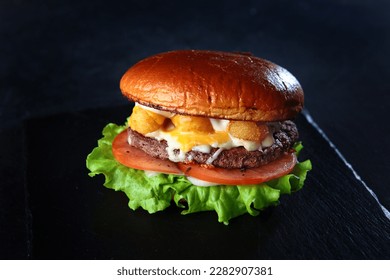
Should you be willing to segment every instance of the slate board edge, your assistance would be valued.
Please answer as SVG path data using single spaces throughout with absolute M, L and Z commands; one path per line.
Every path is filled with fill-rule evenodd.
M 307 109 L 304 109 L 302 113 L 302 114 L 308 122 L 310 124 L 315 128 L 324 139 L 328 142 L 330 146 L 336 153 L 340 158 L 346 166 L 351 171 L 353 175 L 365 188 L 375 200 L 379 205 L 385 216 L 389 221 L 390 219 L 390 213 L 388 209 L 381 204 L 378 198 L 372 189 L 368 187 L 368 185 L 364 182 L 360 176 L 355 170 L 353 167 L 346 159 L 343 155 L 325 133 L 318 125 L 314 120 L 311 115 Z

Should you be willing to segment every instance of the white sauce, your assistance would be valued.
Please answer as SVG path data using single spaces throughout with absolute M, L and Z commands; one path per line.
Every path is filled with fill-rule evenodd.
M 210 121 L 214 130 L 217 131 L 226 131 L 228 124 L 229 124 L 229 120 L 219 119 L 210 118 Z
M 160 174 L 159 172 L 144 170 L 144 172 L 147 178 L 148 177 L 152 177 L 156 176 Z
M 154 131 L 146 134 L 145 136 L 148 137 L 153 138 L 159 141 L 164 140 L 166 140 L 168 145 L 166 149 L 169 159 L 170 160 L 174 162 L 181 162 L 185 161 L 186 153 L 181 150 L 180 147 L 181 147 L 180 143 L 173 138 L 170 134 L 159 129 L 159 130 Z M 179 150 L 178 154 L 175 153 L 174 150 Z
M 191 149 L 194 151 L 205 153 L 210 153 L 211 149 L 211 146 L 209 145 L 198 145 L 196 146 L 195 146 Z
M 268 134 L 264 140 L 262 141 L 261 145 L 263 148 L 270 147 L 275 141 L 272 134 L 270 134 L 272 133 Z
M 232 142 L 231 147 L 237 147 L 242 146 L 248 151 L 253 151 L 258 150 L 261 146 L 261 144 L 257 142 L 245 140 L 238 138 L 235 137 L 229 134 L 231 141 Z
M 168 146 L 166 149 L 168 153 L 169 159 L 170 160 L 174 162 L 184 162 L 186 157 L 186 153 L 179 149 L 179 153 L 175 153 L 174 150 L 178 150 L 172 147 Z
M 212 156 L 207 159 L 206 164 L 212 164 L 215 159 L 218 158 L 219 154 L 224 150 L 223 148 L 219 148 Z
M 193 177 L 188 176 L 186 177 L 193 185 L 198 186 L 204 187 L 211 186 L 219 185 L 221 184 L 215 183 L 214 183 L 198 179 Z
M 132 145 L 132 140 L 130 136 L 128 136 L 127 139 L 128 144 L 131 145 Z
M 193 156 L 189 154 L 188 156 L 187 154 L 187 159 L 188 161 L 192 161 L 193 160 Z
M 206 181 L 195 178 L 190 176 L 186 176 L 183 174 L 182 176 L 186 177 L 193 185 L 203 187 L 205 187 L 219 185 L 221 184 Z M 159 172 L 151 171 L 147 170 L 143 170 L 146 177 L 150 178 L 158 175 L 162 173 Z
M 167 118 L 172 118 L 175 114 L 171 112 L 167 111 L 164 111 L 156 109 L 142 105 L 138 103 L 135 103 L 135 106 L 138 106 L 142 108 L 143 109 L 148 110 L 157 114 L 159 114 Z

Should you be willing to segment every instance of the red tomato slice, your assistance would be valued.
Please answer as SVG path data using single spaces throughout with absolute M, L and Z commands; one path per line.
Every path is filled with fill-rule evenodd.
M 278 178 L 291 172 L 297 161 L 295 153 L 289 153 L 270 163 L 260 167 L 243 170 L 239 169 L 208 168 L 207 168 L 197 164 L 190 164 L 178 163 L 178 167 L 183 171 L 186 176 L 190 176 L 205 181 L 227 185 L 242 185 L 257 184 L 269 181 L 273 179 Z
M 170 174 L 182 174 L 181 170 L 177 166 L 175 163 L 168 160 L 164 160 L 155 158 L 147 154 L 141 150 L 129 145 L 127 141 L 127 131 L 125 130 L 116 136 L 112 144 L 112 151 L 115 158 L 118 162 L 128 167 L 134 168 L 136 169 L 152 171 Z

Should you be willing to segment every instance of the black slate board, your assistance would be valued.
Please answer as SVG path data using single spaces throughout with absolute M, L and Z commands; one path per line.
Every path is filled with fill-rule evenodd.
M 124 123 L 131 107 L 127 106 L 73 113 L 66 113 L 38 119 L 31 119 L 25 123 L 26 175 L 26 184 L 29 218 L 29 256 L 33 259 L 390 259 L 390 224 L 377 202 L 318 131 L 302 115 L 298 117 L 297 123 L 305 148 L 300 157 L 312 159 L 313 167 L 302 190 L 289 196 L 283 196 L 278 207 L 268 209 L 256 217 L 245 215 L 232 220 L 228 226 L 218 223 L 216 213 L 208 212 L 182 216 L 179 209 L 172 207 L 163 212 L 151 215 L 142 210 L 132 211 L 127 207 L 128 199 L 123 193 L 103 188 L 103 176 L 88 178 L 84 159 L 96 145 L 105 124 L 109 122 Z

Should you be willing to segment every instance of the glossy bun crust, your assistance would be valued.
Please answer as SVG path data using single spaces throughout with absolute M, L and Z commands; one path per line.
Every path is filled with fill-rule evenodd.
M 184 50 L 180 51 L 173 51 L 155 55 L 138 62 L 125 73 L 120 82 L 120 88 L 124 96 L 131 100 L 156 109 L 170 111 L 181 114 L 204 116 L 215 118 L 255 121 L 274 121 L 292 119 L 302 109 L 304 100 L 303 91 L 297 79 L 285 69 L 273 63 L 246 53 L 236 53 L 212 51 Z

